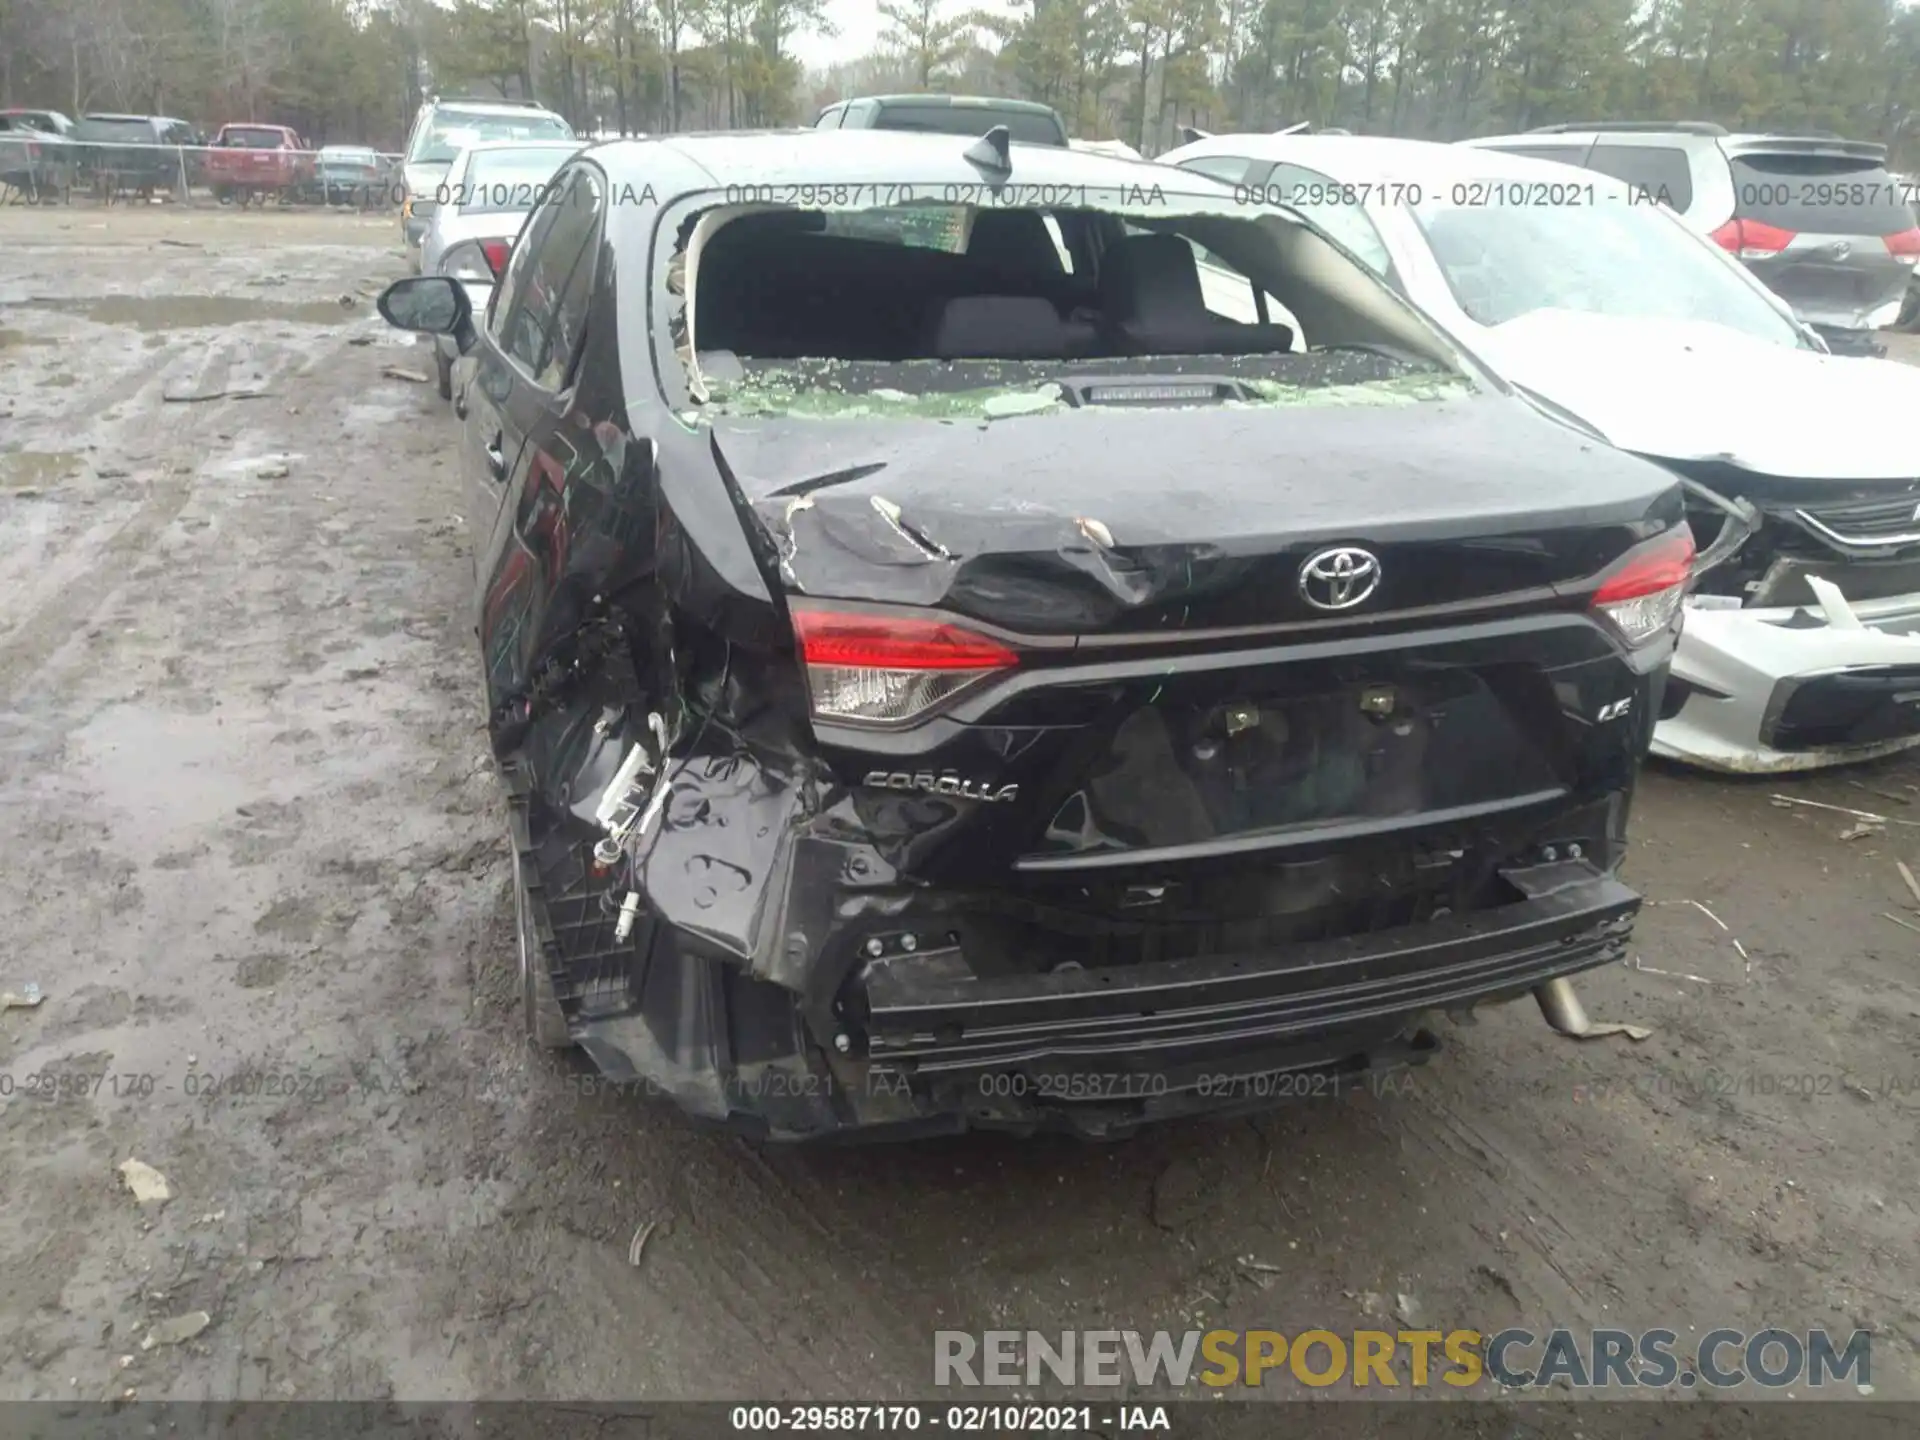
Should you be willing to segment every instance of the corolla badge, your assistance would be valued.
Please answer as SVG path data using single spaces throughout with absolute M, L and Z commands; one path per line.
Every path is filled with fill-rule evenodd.
M 937 775 L 927 772 L 890 772 L 875 769 L 866 775 L 863 784 L 871 788 L 915 791 L 930 794 L 991 802 L 1010 801 L 1017 797 L 1018 784 L 998 785 L 959 777 L 951 773 Z
M 1381 563 L 1370 551 L 1354 547 L 1331 547 L 1312 554 L 1301 566 L 1298 584 L 1301 595 L 1309 605 L 1324 611 L 1345 610 L 1361 604 L 1375 592 L 1381 579 Z

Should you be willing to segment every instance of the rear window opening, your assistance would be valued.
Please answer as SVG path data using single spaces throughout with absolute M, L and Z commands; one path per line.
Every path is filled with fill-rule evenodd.
M 725 412 L 1014 414 L 1061 405 L 1289 403 L 1307 391 L 1368 386 L 1350 400 L 1408 401 L 1470 385 L 1449 346 L 1381 283 L 1306 225 L 1282 213 L 1115 214 L 1099 210 L 929 204 L 840 211 L 741 207 L 683 231 L 694 296 L 681 359 L 692 359 L 695 397 Z
M 1916 220 L 1911 186 L 1895 179 L 1880 161 L 1837 154 L 1759 152 L 1742 152 L 1731 157 L 1736 218 L 1758 222 L 1792 234 L 1820 234 L 1885 237 L 1914 228 Z
M 477 113 L 443 109 L 434 114 L 431 124 L 420 132 L 406 158 L 409 163 L 450 163 L 464 147 L 478 143 L 511 140 L 545 140 L 573 138 L 569 127 L 560 117 L 536 113 L 518 114 Z
M 493 214 L 529 211 L 542 199 L 559 168 L 575 153 L 571 148 L 543 148 L 477 152 L 470 157 L 463 183 L 453 189 L 462 214 Z
M 78 123 L 75 129 L 76 138 L 84 140 L 144 143 L 157 143 L 154 128 L 144 120 L 107 120 L 87 119 Z
M 277 129 L 246 127 L 230 127 L 222 132 L 217 144 L 223 147 L 265 149 L 277 149 L 289 143 L 286 133 Z

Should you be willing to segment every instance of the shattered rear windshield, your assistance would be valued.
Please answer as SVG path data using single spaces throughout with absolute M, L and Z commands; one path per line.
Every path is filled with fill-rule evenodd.
M 1026 187 L 1070 203 L 1025 206 L 937 201 L 811 209 L 753 203 L 713 206 L 682 222 L 664 277 L 669 293 L 690 298 L 669 320 L 692 404 L 721 414 L 1003 416 L 1093 406 L 1392 404 L 1473 390 L 1469 369 L 1442 334 L 1293 212 L 1242 205 L 1226 194 L 1170 197 L 1152 188 Z
M 700 413 L 726 417 L 1004 419 L 1076 409 L 1215 405 L 1229 408 L 1329 404 L 1393 406 L 1464 397 L 1474 392 L 1467 379 L 1389 356 L 1361 351 L 1324 351 L 1295 356 L 1214 358 L 1176 361 L 1098 360 L 1074 366 L 1066 376 L 1053 361 L 914 361 L 887 363 L 808 360 L 751 363 L 712 384 L 712 400 Z

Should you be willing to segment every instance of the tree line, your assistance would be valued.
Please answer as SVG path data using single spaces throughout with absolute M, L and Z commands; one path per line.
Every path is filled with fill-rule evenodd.
M 1152 154 L 1175 142 L 1180 127 L 1268 130 L 1295 123 L 1438 140 L 1589 118 L 1711 119 L 1734 129 L 1816 130 L 1890 143 L 1898 155 L 1920 154 L 1920 8 L 1894 0 L 983 0 L 875 0 L 884 31 L 878 52 L 808 74 L 793 55 L 794 40 L 828 26 L 823 0 L 306 0 L 0 0 L 0 104 L 165 114 L 209 123 L 253 119 L 294 125 L 311 139 L 397 145 L 424 94 L 483 93 L 538 98 L 586 132 L 642 133 L 807 123 L 820 107 L 856 92 L 933 89 L 1020 96 L 1054 104 L 1077 136 L 1125 139 Z

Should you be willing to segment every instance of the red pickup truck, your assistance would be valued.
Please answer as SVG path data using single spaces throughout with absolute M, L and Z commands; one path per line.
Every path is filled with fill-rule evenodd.
M 286 204 L 312 185 L 315 177 L 314 156 L 299 135 L 289 127 L 237 122 L 221 127 L 206 157 L 204 177 L 220 201 L 234 200 L 243 205 L 255 198 L 276 195 Z

